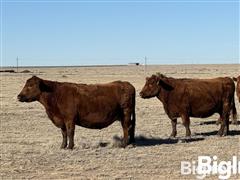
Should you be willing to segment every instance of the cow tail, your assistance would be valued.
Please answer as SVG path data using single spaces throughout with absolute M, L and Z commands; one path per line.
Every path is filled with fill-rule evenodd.
M 130 117 L 132 117 L 131 121 L 131 125 L 130 140 L 131 142 L 135 142 L 135 130 L 136 120 L 135 107 L 136 103 L 135 100 L 136 102 L 135 98 L 136 99 L 135 95 L 136 97 L 135 89 L 132 97 L 132 109 L 133 107 L 132 112 L 132 116 Z
M 132 123 L 135 131 L 136 118 L 135 107 L 136 109 L 135 104 L 136 104 L 135 99 L 135 95 L 134 93 L 133 106 L 132 119 Z
M 232 124 L 238 124 L 237 119 L 237 112 L 235 104 L 235 100 L 233 96 L 232 100 L 232 104 L 231 102 L 232 108 L 231 107 L 232 111 Z

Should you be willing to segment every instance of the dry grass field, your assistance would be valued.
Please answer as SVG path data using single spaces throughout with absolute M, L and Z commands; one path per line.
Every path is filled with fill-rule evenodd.
M 229 161 L 235 155 L 240 159 L 240 126 L 230 125 L 231 134 L 226 137 L 218 137 L 216 134 L 219 128 L 215 123 L 218 118 L 217 114 L 205 119 L 191 118 L 191 124 L 192 138 L 186 141 L 184 138 L 185 130 L 179 118 L 177 128 L 178 134 L 176 139 L 168 139 L 171 132 L 171 123 L 164 111 L 161 103 L 156 98 L 148 99 L 141 99 L 138 94 L 145 83 L 144 66 L 120 66 L 116 67 L 79 67 L 45 68 L 27 68 L 33 73 L 1 73 L 1 95 L 0 99 L 1 103 L 0 116 L 1 120 L 0 139 L 1 150 L 0 163 L 0 177 L 3 179 L 158 179 L 196 179 L 196 175 L 181 175 L 180 170 L 180 165 L 181 161 L 196 161 L 199 155 L 217 156 L 219 160 Z M 16 97 L 24 85 L 26 80 L 32 76 L 33 74 L 45 79 L 68 82 L 85 83 L 104 83 L 116 80 L 126 80 L 133 84 L 136 88 L 137 93 L 136 102 L 136 146 L 129 146 L 125 149 L 114 146 L 114 136 L 121 137 L 123 133 L 120 123 L 116 122 L 107 128 L 100 130 L 93 130 L 84 128 L 77 126 L 75 132 L 75 147 L 72 151 L 59 149 L 62 139 L 60 129 L 56 128 L 48 118 L 42 105 L 38 102 L 30 103 L 22 103 L 18 102 Z M 173 77 L 208 78 L 223 76 L 235 76 L 240 74 L 240 65 L 169 65 L 161 66 L 147 66 L 147 75 L 159 72 Z M 240 105 L 235 96 L 236 102 L 236 107 L 240 114 Z M 217 175 L 210 175 L 205 179 L 217 179 Z M 229 179 L 240 179 L 240 175 L 234 175 Z

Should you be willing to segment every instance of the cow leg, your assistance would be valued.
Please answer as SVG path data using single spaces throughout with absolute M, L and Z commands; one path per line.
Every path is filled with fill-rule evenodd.
M 123 130 L 124 138 L 123 137 L 123 142 L 122 146 L 125 147 L 128 145 L 128 139 L 129 133 L 129 129 L 131 129 L 131 111 L 129 109 L 125 109 L 123 113 L 124 113 L 124 116 L 121 122 Z
M 221 136 L 226 136 L 229 132 L 229 124 L 230 108 L 229 103 L 226 103 L 226 101 L 223 105 L 222 119 L 221 126 L 218 132 L 218 135 Z
M 222 119 L 220 128 L 217 134 L 217 135 L 222 136 L 223 135 L 224 127 L 225 127 L 224 123 L 225 123 L 223 119 Z
M 130 139 L 129 143 L 135 143 L 135 126 L 136 120 L 135 113 L 135 109 L 133 109 L 132 113 L 132 117 L 131 124 L 129 130 Z
M 222 120 L 222 119 L 221 115 L 216 122 L 216 125 L 220 125 Z
M 232 124 L 237 125 L 238 124 L 237 117 L 237 113 L 235 105 L 234 97 L 233 96 L 232 105 L 232 112 L 231 110 L 232 116 Z
M 69 143 L 67 149 L 73 149 L 74 145 L 74 136 L 75 124 L 72 122 L 67 122 L 66 125 L 67 130 L 67 134 L 69 141 Z
M 183 124 L 186 130 L 186 137 L 190 137 L 191 136 L 191 132 L 189 127 L 190 123 L 190 119 L 188 115 L 183 115 L 181 116 Z
M 226 124 L 223 135 L 225 136 L 229 134 L 229 117 L 230 116 L 226 117 Z
M 67 131 L 65 125 L 62 129 L 61 127 L 61 130 L 63 138 L 61 148 L 62 149 L 66 148 L 67 144 Z
M 172 128 L 172 132 L 170 136 L 171 137 L 176 137 L 177 133 L 176 127 L 177 123 L 177 119 L 171 119 Z
M 229 134 L 229 113 L 225 113 L 227 114 L 224 114 L 224 125 L 223 136 L 225 136 Z
M 229 134 L 229 120 L 231 109 L 231 102 L 227 103 L 224 103 L 224 109 L 223 107 L 224 112 L 223 110 L 223 116 L 225 124 L 225 126 L 223 134 L 225 136 Z
M 227 117 L 223 119 L 221 123 L 221 126 L 218 132 L 218 135 L 221 136 L 226 136 L 229 132 L 229 117 Z

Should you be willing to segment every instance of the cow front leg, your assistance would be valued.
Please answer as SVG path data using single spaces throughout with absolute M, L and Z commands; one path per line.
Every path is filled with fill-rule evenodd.
M 183 124 L 186 130 L 186 137 L 190 137 L 191 135 L 190 126 L 189 128 L 190 124 L 190 119 L 188 115 L 183 115 L 181 116 Z
M 124 116 L 121 122 L 123 130 L 124 138 L 123 137 L 122 147 L 124 147 L 125 148 L 128 144 L 129 131 L 131 127 L 131 111 L 129 109 L 125 109 L 123 113 L 124 113 Z
M 73 149 L 74 145 L 74 136 L 75 124 L 72 122 L 68 122 L 66 123 L 67 135 L 69 142 L 67 149 Z
M 62 149 L 66 148 L 67 144 L 67 131 L 65 125 L 62 129 L 61 127 L 62 136 L 63 138 L 61 148 Z
M 177 133 L 176 127 L 177 123 L 177 118 L 175 119 L 171 119 L 172 128 L 172 132 L 170 136 L 170 139 L 172 137 L 176 137 Z

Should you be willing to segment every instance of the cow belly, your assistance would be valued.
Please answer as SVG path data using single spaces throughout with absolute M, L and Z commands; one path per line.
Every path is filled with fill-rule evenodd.
M 110 114 L 103 114 L 99 113 L 95 112 L 97 113 L 89 113 L 89 114 L 79 118 L 76 120 L 76 124 L 83 127 L 93 129 L 101 129 L 106 127 L 110 125 L 115 121 L 119 119 L 119 115 L 114 113 L 115 114 L 108 113 Z
M 194 117 L 200 117 L 205 118 L 210 116 L 219 111 L 221 107 L 221 102 L 218 97 L 215 96 L 213 92 L 207 92 L 209 93 L 204 93 L 197 96 L 196 95 L 192 97 L 191 98 L 189 106 L 191 116 Z
M 193 109 L 192 110 L 190 114 L 191 117 L 196 117 L 205 118 L 210 116 L 217 112 L 218 112 L 218 108 L 214 106 L 211 107 L 205 106 L 204 105 L 200 107 L 197 107 Z

